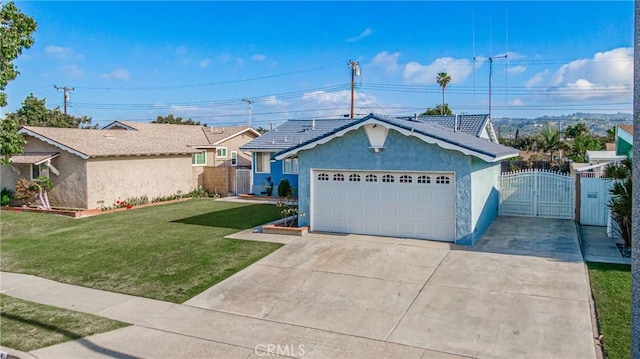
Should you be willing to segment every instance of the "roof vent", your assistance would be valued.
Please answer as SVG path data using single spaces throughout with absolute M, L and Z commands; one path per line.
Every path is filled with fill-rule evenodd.
M 315 130 L 316 122 L 316 121 L 314 118 L 312 121 L 312 128 L 310 129 Z
M 272 139 L 272 144 L 275 144 L 275 139 Z
M 287 136 L 284 137 L 284 142 L 287 142 Z

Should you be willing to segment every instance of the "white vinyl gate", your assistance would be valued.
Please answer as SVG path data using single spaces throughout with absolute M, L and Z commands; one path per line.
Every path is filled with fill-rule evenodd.
M 580 178 L 580 224 L 584 225 L 603 226 L 607 226 L 609 214 L 607 205 L 610 197 L 609 191 L 612 181 L 604 178 L 590 178 L 585 176 Z
M 236 195 L 242 194 L 246 194 L 251 192 L 251 169 L 236 169 Z
M 553 172 L 536 170 L 506 173 L 500 176 L 500 194 L 499 215 L 506 215 L 540 217 L 550 218 L 571 219 L 575 218 L 575 181 L 572 177 Z

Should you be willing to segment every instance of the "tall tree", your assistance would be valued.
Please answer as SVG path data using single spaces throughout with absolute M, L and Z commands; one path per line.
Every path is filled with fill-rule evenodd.
M 0 121 L 0 164 L 7 164 L 11 163 L 11 156 L 15 154 L 21 154 L 24 152 L 23 147 L 26 142 L 23 136 L 17 132 L 19 127 L 15 119 L 10 118 L 6 118 Z
M 442 100 L 441 115 L 444 115 L 445 97 L 444 95 L 446 86 L 450 83 L 452 77 L 445 72 L 441 72 L 437 74 L 437 77 L 436 82 L 441 86 L 442 90 Z
M 153 121 L 151 123 L 175 124 L 188 125 L 194 125 L 205 126 L 206 128 L 206 124 L 202 124 L 198 121 L 194 121 L 190 118 L 186 120 L 179 116 L 175 118 L 173 114 L 170 114 L 166 116 L 159 116 Z
M 570 125 L 566 128 L 565 133 L 565 137 L 568 138 L 577 138 L 577 137 L 590 134 L 590 131 L 587 125 L 583 122 L 579 122 L 574 126 Z
M 31 94 L 23 101 L 21 107 L 14 113 L 7 114 L 7 118 L 13 119 L 20 126 L 62 127 L 67 128 L 86 128 L 90 127 L 92 119 L 86 116 L 78 117 L 62 113 L 59 108 L 49 109 L 46 106 L 46 99 L 40 99 Z
M 9 2 L 0 5 L 0 39 L 1 43 L 0 60 L 0 107 L 7 106 L 7 100 L 5 90 L 8 83 L 16 78 L 19 73 L 12 61 L 22 54 L 23 49 L 28 49 L 33 45 L 34 41 L 32 35 L 37 26 L 36 22 L 30 17 L 20 12 L 13 2 Z

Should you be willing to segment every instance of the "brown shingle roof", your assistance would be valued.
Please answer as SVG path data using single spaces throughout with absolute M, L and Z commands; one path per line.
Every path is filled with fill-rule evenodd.
M 88 129 L 37 127 L 26 126 L 22 128 L 22 132 L 31 135 L 60 148 L 76 153 L 82 157 L 156 155 L 199 153 L 198 146 L 210 146 L 215 144 L 209 140 L 205 132 L 209 130 L 200 126 L 164 124 L 120 122 L 136 130 L 108 129 Z M 231 127 L 224 130 L 225 135 L 217 140 L 231 136 L 236 127 Z M 215 128 L 211 136 L 214 140 L 218 135 Z M 238 128 L 246 129 L 246 126 Z M 224 134 L 220 131 L 220 135 Z

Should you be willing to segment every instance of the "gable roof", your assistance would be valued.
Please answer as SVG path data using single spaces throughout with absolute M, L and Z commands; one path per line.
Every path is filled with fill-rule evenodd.
M 92 157 L 117 156 L 168 155 L 173 154 L 188 154 L 200 152 L 197 148 L 192 147 L 180 136 L 173 135 L 169 133 L 151 133 L 135 131 L 88 129 L 68 128 L 38 127 L 24 126 L 18 132 L 31 136 L 85 159 Z M 202 139 L 205 136 L 201 134 Z
M 255 137 L 259 137 L 260 133 L 255 130 L 250 126 L 209 127 L 197 125 L 167 124 L 149 123 L 122 121 L 114 121 L 102 129 L 106 130 L 115 129 L 133 130 L 142 131 L 149 134 L 164 136 L 173 134 L 174 135 L 180 136 L 192 146 L 201 146 L 218 145 L 232 138 L 245 133 L 253 135 Z
M 289 120 L 284 123 L 273 130 L 266 133 L 252 141 L 240 147 L 241 150 L 251 151 L 278 152 L 298 144 L 306 142 L 312 139 L 323 135 L 337 128 L 349 123 L 353 122 L 353 119 L 339 118 L 337 119 L 294 120 Z
M 492 142 L 474 135 L 442 126 L 438 124 L 430 123 L 418 119 L 398 118 L 371 113 L 363 118 L 350 122 L 316 137 L 279 152 L 274 156 L 277 160 L 296 155 L 299 151 L 313 148 L 319 144 L 323 144 L 336 137 L 340 137 L 369 123 L 382 124 L 386 127 L 393 129 L 407 136 L 414 136 L 428 143 L 435 144 L 443 148 L 454 150 L 476 157 L 488 162 L 494 162 L 518 155 L 518 150 Z

